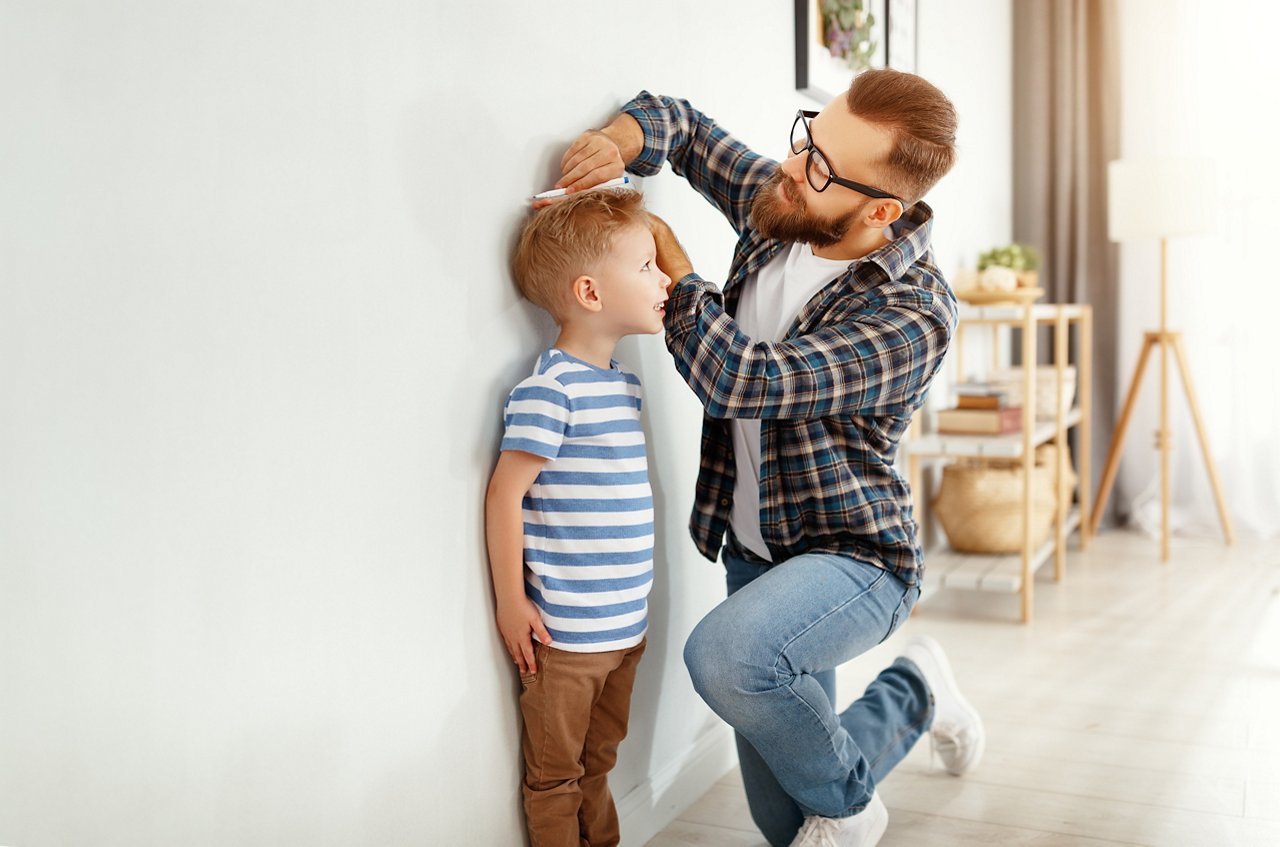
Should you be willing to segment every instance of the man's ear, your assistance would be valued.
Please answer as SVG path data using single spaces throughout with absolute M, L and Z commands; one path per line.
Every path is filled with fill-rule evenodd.
M 884 198 L 875 200 L 863 218 L 865 224 L 869 227 L 880 229 L 887 227 L 899 219 L 905 211 L 903 205 L 897 200 Z
M 572 284 L 572 299 L 575 304 L 591 312 L 599 312 L 602 307 L 598 283 L 592 276 L 583 274 L 576 278 Z

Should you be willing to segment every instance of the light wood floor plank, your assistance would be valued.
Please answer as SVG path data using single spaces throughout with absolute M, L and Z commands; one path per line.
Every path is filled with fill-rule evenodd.
M 677 818 L 681 821 L 759 834 L 751 818 L 741 784 L 726 784 L 722 779 Z
M 689 822 L 684 820 L 676 820 L 647 843 L 647 847 L 690 847 L 694 845 L 701 847 L 768 847 L 767 841 L 757 832 L 749 832 Z M 747 811 L 744 797 L 743 802 L 743 812 Z
M 1246 779 L 1232 777 L 1214 778 L 1197 775 L 1174 779 L 1164 772 L 1131 767 L 1118 767 L 1038 757 L 1017 752 L 989 751 L 978 770 L 964 777 L 966 781 L 1015 788 L 1032 786 L 1081 799 L 1111 799 L 1142 805 L 1237 816 L 1245 814 Z M 899 773 L 912 773 L 918 776 L 938 776 L 938 768 L 927 760 L 914 757 L 902 762 L 890 778 Z
M 1125 843 L 973 821 L 942 817 L 895 809 L 890 812 L 890 824 L 878 847 L 992 847 L 997 844 L 1001 847 L 1124 847 Z
M 1161 808 L 1114 800 L 1084 799 L 1042 790 L 999 786 L 941 776 L 924 776 L 908 773 L 895 773 L 879 787 L 891 814 L 897 810 L 1054 832 L 1062 834 L 1142 844 L 1217 847 L 1221 845 L 1280 845 L 1280 823 L 1241 817 Z

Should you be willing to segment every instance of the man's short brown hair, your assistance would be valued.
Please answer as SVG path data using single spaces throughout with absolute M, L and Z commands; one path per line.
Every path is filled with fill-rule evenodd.
M 513 259 L 513 272 L 520 292 L 527 299 L 560 320 L 568 303 L 569 283 L 582 274 L 592 272 L 611 250 L 614 237 L 620 231 L 632 226 L 648 226 L 642 195 L 632 189 L 598 189 L 579 192 L 534 213 L 524 227 Z
M 922 198 L 953 166 L 956 156 L 957 118 L 954 105 L 940 90 L 920 76 L 888 68 L 866 70 L 854 77 L 846 96 L 846 105 L 853 115 L 893 131 L 894 143 L 887 161 L 883 162 L 885 188 L 899 195 L 907 207 Z

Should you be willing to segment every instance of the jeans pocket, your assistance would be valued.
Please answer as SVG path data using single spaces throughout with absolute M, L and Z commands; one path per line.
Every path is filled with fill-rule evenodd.
M 905 621 L 909 615 L 920 595 L 920 590 L 918 586 L 910 586 L 905 588 L 901 599 L 894 612 L 888 629 L 880 643 L 888 639 Z

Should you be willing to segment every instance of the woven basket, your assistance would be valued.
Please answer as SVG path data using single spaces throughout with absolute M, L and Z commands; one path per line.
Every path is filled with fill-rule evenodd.
M 958 552 L 989 554 L 1017 553 L 1022 550 L 1023 533 L 1022 508 L 1023 474 L 1021 467 L 1014 461 L 958 462 L 945 466 L 939 493 L 931 505 L 942 524 L 952 548 Z M 1053 525 L 1057 501 L 1054 483 L 1057 448 L 1051 443 L 1037 448 L 1032 476 L 1032 546 L 1038 546 L 1046 540 Z M 1075 473 L 1068 462 L 1067 491 L 1072 491 L 1075 484 Z

